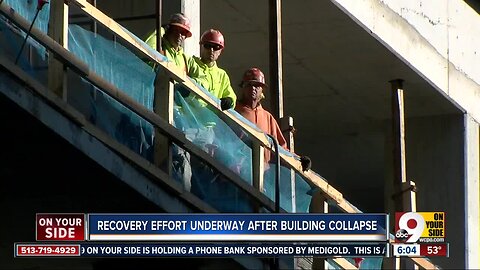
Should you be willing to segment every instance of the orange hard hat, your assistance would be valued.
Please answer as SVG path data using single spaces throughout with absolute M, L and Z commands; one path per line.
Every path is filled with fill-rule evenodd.
M 190 25 L 191 27 L 190 20 L 182 13 L 174 13 L 170 18 L 168 24 L 171 25 L 177 26 L 185 30 L 186 30 L 187 33 L 186 36 L 191 38 L 192 34 L 190 30 Z
M 264 88 L 268 86 L 265 83 L 265 77 L 262 71 L 259 69 L 255 67 L 254 67 L 249 69 L 244 73 L 243 78 L 241 84 L 242 85 L 247 82 L 255 82 L 261 84 Z
M 219 31 L 214 29 L 209 29 L 203 33 L 200 40 L 200 44 L 210 43 L 219 45 L 223 50 L 224 46 L 224 38 L 223 34 Z

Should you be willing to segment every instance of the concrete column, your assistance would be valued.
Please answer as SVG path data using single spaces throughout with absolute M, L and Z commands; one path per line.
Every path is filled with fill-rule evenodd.
M 465 269 L 480 269 L 480 235 L 479 231 L 480 223 L 480 202 L 479 167 L 480 163 L 479 124 L 468 114 L 464 114 L 465 136 L 464 151 L 465 161 L 465 201 L 465 237 L 466 241 L 465 246 Z
M 191 23 L 191 27 L 192 37 L 188 38 L 185 42 L 184 47 L 185 52 L 189 55 L 199 55 L 199 42 L 201 33 L 200 22 L 200 0 L 181 0 L 181 11 L 190 19 Z
M 199 55 L 199 42 L 201 33 L 200 20 L 200 0 L 163 0 L 162 7 L 163 12 L 162 17 L 163 22 L 166 23 L 172 14 L 180 12 L 184 13 L 190 20 L 191 26 L 192 37 L 186 39 L 183 47 L 185 52 L 189 55 Z

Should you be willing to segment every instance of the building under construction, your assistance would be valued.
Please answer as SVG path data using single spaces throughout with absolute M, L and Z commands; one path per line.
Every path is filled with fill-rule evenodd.
M 480 26 L 479 5 L 474 1 L 329 0 L 282 1 L 184 0 L 53 0 L 49 2 L 28 0 L 0 0 L 0 118 L 2 125 L 0 154 L 1 206 L 6 215 L 1 221 L 0 269 L 101 269 L 109 267 L 131 269 L 185 268 L 192 269 L 271 269 L 271 262 L 265 258 L 131 259 L 14 258 L 12 250 L 14 242 L 35 241 L 35 213 L 216 213 L 220 212 L 357 213 L 380 213 L 441 211 L 446 213 L 446 238 L 449 245 L 449 257 L 366 260 L 358 264 L 350 258 L 294 258 L 280 261 L 280 269 L 391 269 L 480 268 Z M 190 18 L 192 37 L 185 40 L 184 49 L 188 55 L 198 55 L 200 34 L 207 29 L 219 29 L 225 37 L 225 47 L 218 63 L 229 75 L 237 96 L 243 72 L 252 66 L 263 70 L 269 86 L 262 104 L 279 122 L 290 149 L 275 149 L 275 141 L 233 110 L 221 111 L 219 101 L 159 52 L 144 42 L 153 30 L 159 31 L 171 15 L 180 11 Z M 200 177 L 205 189 L 188 187 L 176 177 L 172 164 L 175 148 L 187 152 L 193 163 L 208 169 L 209 177 Z M 214 154 L 198 140 L 192 139 L 192 132 L 203 127 L 211 122 L 217 140 Z M 278 163 L 265 170 L 265 152 L 278 152 Z M 313 169 L 303 171 L 300 156 L 310 156 Z M 277 168 L 281 176 L 275 182 Z M 203 175 L 194 169 L 193 175 Z

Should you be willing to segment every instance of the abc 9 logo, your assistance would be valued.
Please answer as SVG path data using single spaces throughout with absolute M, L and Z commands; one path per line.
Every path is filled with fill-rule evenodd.
M 424 227 L 425 222 L 423 216 L 417 213 L 412 212 L 408 212 L 403 214 L 400 218 L 398 222 L 399 230 L 395 233 L 395 238 L 402 242 L 411 243 L 415 243 L 419 239 L 422 234 Z

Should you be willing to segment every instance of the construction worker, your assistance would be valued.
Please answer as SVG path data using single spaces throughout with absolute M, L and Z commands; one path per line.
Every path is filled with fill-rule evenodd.
M 161 28 L 162 40 L 161 38 L 162 44 L 160 52 L 187 74 L 192 67 L 196 65 L 192 58 L 184 53 L 182 46 L 185 39 L 192 36 L 190 29 L 190 21 L 183 13 L 175 13 L 170 18 L 167 25 Z M 173 155 L 172 161 L 174 178 L 183 184 L 186 191 L 191 191 L 191 181 L 192 173 L 190 157 L 189 153 L 175 144 L 172 149 Z M 145 40 L 147 44 L 155 50 L 157 46 L 157 34 L 156 30 Z M 180 85 L 176 83 L 176 89 L 184 97 L 190 95 L 189 91 Z M 181 125 L 181 121 L 178 121 L 178 116 L 176 121 L 175 119 L 177 128 L 184 129 Z M 176 113 L 180 110 L 181 106 L 175 105 Z
M 200 57 L 192 57 L 199 68 L 192 69 L 189 76 L 196 80 L 201 85 L 220 100 L 221 109 L 226 110 L 234 107 L 237 98 L 233 89 L 231 86 L 230 79 L 227 73 L 222 69 L 218 67 L 216 62 L 223 50 L 225 45 L 224 36 L 220 31 L 213 29 L 209 29 L 202 34 L 200 41 L 201 48 L 200 49 Z
M 267 88 L 265 81 L 265 77 L 263 73 L 260 69 L 254 67 L 245 71 L 242 80 L 240 84 L 241 90 L 235 109 L 240 114 L 248 120 L 256 125 L 264 132 L 273 136 L 277 141 L 279 145 L 288 150 L 287 143 L 275 118 L 261 106 L 261 101 L 264 97 L 264 92 Z M 271 152 L 267 150 L 264 153 L 265 170 L 264 179 L 263 193 L 273 200 L 275 197 L 275 183 L 274 181 L 277 167 L 269 163 L 271 159 Z M 291 193 L 286 192 L 289 188 L 283 188 L 282 183 L 289 183 L 290 173 L 280 174 L 284 176 L 288 176 L 288 179 L 280 176 L 280 196 L 284 199 L 281 199 L 281 206 L 288 210 L 288 202 L 292 201 Z M 300 159 L 303 171 L 308 171 L 311 167 L 311 162 L 310 158 L 303 155 Z M 289 169 L 280 167 L 281 172 Z
M 162 46 L 160 52 L 173 62 L 187 74 L 189 73 L 189 68 L 193 63 L 191 57 L 185 54 L 183 50 L 182 45 L 185 39 L 192 36 L 190 29 L 190 20 L 182 13 L 176 13 L 171 16 L 168 23 L 165 27 L 165 29 L 161 28 L 161 32 L 166 31 L 162 36 Z M 156 30 L 150 34 L 146 41 L 149 46 L 156 49 L 157 38 L 157 34 Z
M 276 138 L 280 146 L 286 149 L 288 149 L 287 143 L 277 122 L 273 116 L 261 106 L 261 101 L 264 97 L 263 91 L 267 88 L 265 81 L 265 77 L 263 73 L 260 69 L 254 67 L 249 69 L 244 74 L 240 86 L 242 88 L 240 97 L 236 105 L 235 110 L 247 119 L 258 126 L 264 132 L 271 135 Z M 305 171 L 311 168 L 311 160 L 306 156 L 301 157 L 302 169 Z M 270 162 L 270 151 L 265 151 L 265 163 Z

